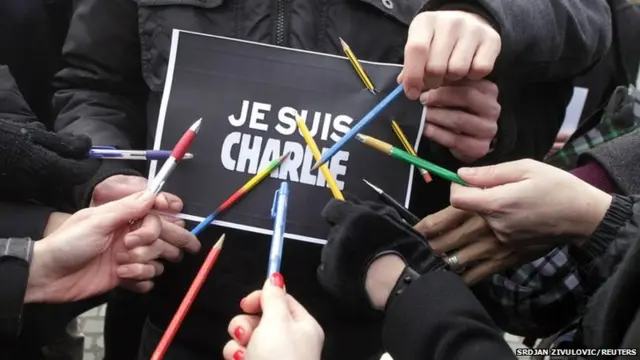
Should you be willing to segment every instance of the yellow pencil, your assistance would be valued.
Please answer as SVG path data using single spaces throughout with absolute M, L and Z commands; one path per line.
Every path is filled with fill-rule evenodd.
M 296 122 L 301 134 L 311 151 L 315 160 L 315 161 L 319 161 L 321 157 L 321 153 L 309 131 L 303 119 L 296 113 Z M 336 199 L 344 201 L 344 198 L 335 180 L 329 170 L 327 165 L 323 164 L 320 169 L 333 195 Z
M 347 57 L 351 63 L 354 69 L 358 75 L 361 79 L 365 86 L 371 93 L 375 94 L 376 90 L 372 82 L 369 77 L 364 70 L 360 63 L 351 49 L 347 43 L 341 38 L 339 38 L 344 52 Z
M 392 120 L 391 125 L 394 132 L 400 141 L 407 152 L 414 156 L 418 156 L 416 152 L 409 142 L 402 130 L 395 120 Z M 428 171 L 424 169 L 419 168 L 420 173 L 426 183 L 433 181 Z

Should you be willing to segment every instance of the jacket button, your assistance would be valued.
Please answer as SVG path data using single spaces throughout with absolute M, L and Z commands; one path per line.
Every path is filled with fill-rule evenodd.
M 392 1 L 393 0 L 382 0 L 382 4 L 388 9 L 393 9 L 394 5 Z

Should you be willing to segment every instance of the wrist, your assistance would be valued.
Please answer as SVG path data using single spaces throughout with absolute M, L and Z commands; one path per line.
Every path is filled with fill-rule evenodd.
M 367 271 L 365 282 L 365 288 L 372 304 L 375 309 L 380 310 L 384 309 L 391 292 L 395 286 L 406 265 L 404 261 L 400 256 L 393 254 L 388 254 L 380 257 L 372 262 Z
M 49 288 L 51 285 L 52 281 L 48 278 L 49 274 L 47 263 L 48 250 L 47 247 L 46 240 L 43 240 L 35 242 L 33 250 L 33 256 L 29 268 L 29 273 L 24 303 L 39 303 L 46 302 L 49 298 Z
M 43 237 L 47 237 L 57 230 L 71 215 L 66 213 L 58 212 L 52 212 L 49 217 L 43 233 Z
M 587 187 L 586 191 L 583 192 L 585 201 L 580 208 L 581 211 L 576 212 L 577 217 L 575 221 L 574 229 L 577 229 L 573 233 L 579 237 L 575 240 L 574 245 L 580 246 L 584 244 L 588 238 L 592 235 L 602 221 L 611 205 L 613 197 L 610 195 L 592 186 L 585 183 Z

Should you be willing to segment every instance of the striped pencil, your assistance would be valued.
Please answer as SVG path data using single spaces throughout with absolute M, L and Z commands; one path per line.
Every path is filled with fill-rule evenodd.
M 467 187 L 469 185 L 455 173 L 418 157 L 410 154 L 387 143 L 375 138 L 365 135 L 357 134 L 356 139 L 369 146 L 386 154 L 414 165 L 420 168 L 426 169 L 435 175 L 447 180 Z
M 272 171 L 281 165 L 289 156 L 290 151 L 279 158 L 273 161 L 260 171 L 239 189 L 235 192 L 226 200 L 213 212 L 193 229 L 192 234 L 197 235 L 203 230 L 210 224 L 211 224 L 218 215 L 226 210 L 230 207 L 262 181 L 270 175 Z
M 359 77 L 365 86 L 374 96 L 377 92 L 373 83 L 368 75 L 353 52 L 348 44 L 341 38 L 339 38 L 343 51 L 349 60 L 352 66 Z

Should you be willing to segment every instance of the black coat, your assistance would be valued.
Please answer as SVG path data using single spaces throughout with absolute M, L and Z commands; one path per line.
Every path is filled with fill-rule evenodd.
M 55 79 L 54 106 L 59 115 L 55 125 L 57 130 L 89 134 L 96 145 L 110 145 L 125 148 L 142 148 L 152 143 L 167 68 L 171 31 L 175 28 L 341 55 L 338 37 L 343 37 L 361 60 L 402 63 L 408 25 L 424 4 L 424 0 L 249 1 L 243 0 L 84 0 L 78 2 L 63 53 L 63 69 Z M 482 0 L 470 8 L 469 1 L 446 1 L 447 9 L 475 9 L 490 16 L 499 27 L 503 38 L 503 50 L 494 76 L 500 87 L 502 111 L 496 149 L 485 162 L 527 157 L 541 158 L 550 148 L 564 115 L 564 109 L 572 93 L 571 78 L 588 68 L 604 54 L 610 43 L 609 12 L 604 0 L 578 2 L 566 0 L 524 1 Z M 226 327 L 231 316 L 237 313 L 239 299 L 262 284 L 269 241 L 251 234 L 225 228 L 229 241 L 216 266 L 216 274 L 207 281 L 174 342 L 182 343 L 203 354 L 217 354 L 228 337 Z M 363 358 L 379 348 L 379 321 L 340 311 L 314 280 L 321 250 L 315 245 L 293 241 L 285 247 L 283 270 L 289 290 L 309 308 L 326 330 L 326 359 Z M 194 257 L 186 257 L 181 264 L 168 267 L 156 286 L 151 308 L 151 320 L 159 327 L 165 327 L 206 254 Z M 436 180 L 427 186 L 415 186 L 417 198 L 430 200 L 415 204 L 414 209 L 420 216 L 447 206 L 449 184 Z M 122 162 L 105 163 L 94 179 L 77 193 L 78 206 L 87 205 L 93 186 L 112 174 L 143 174 L 143 170 Z M 420 149 L 441 165 L 454 169 L 461 165 L 444 149 L 433 146 Z M 205 248 L 218 238 L 220 229 L 211 229 L 200 236 Z M 439 1 L 425 1 L 430 10 L 441 6 Z

